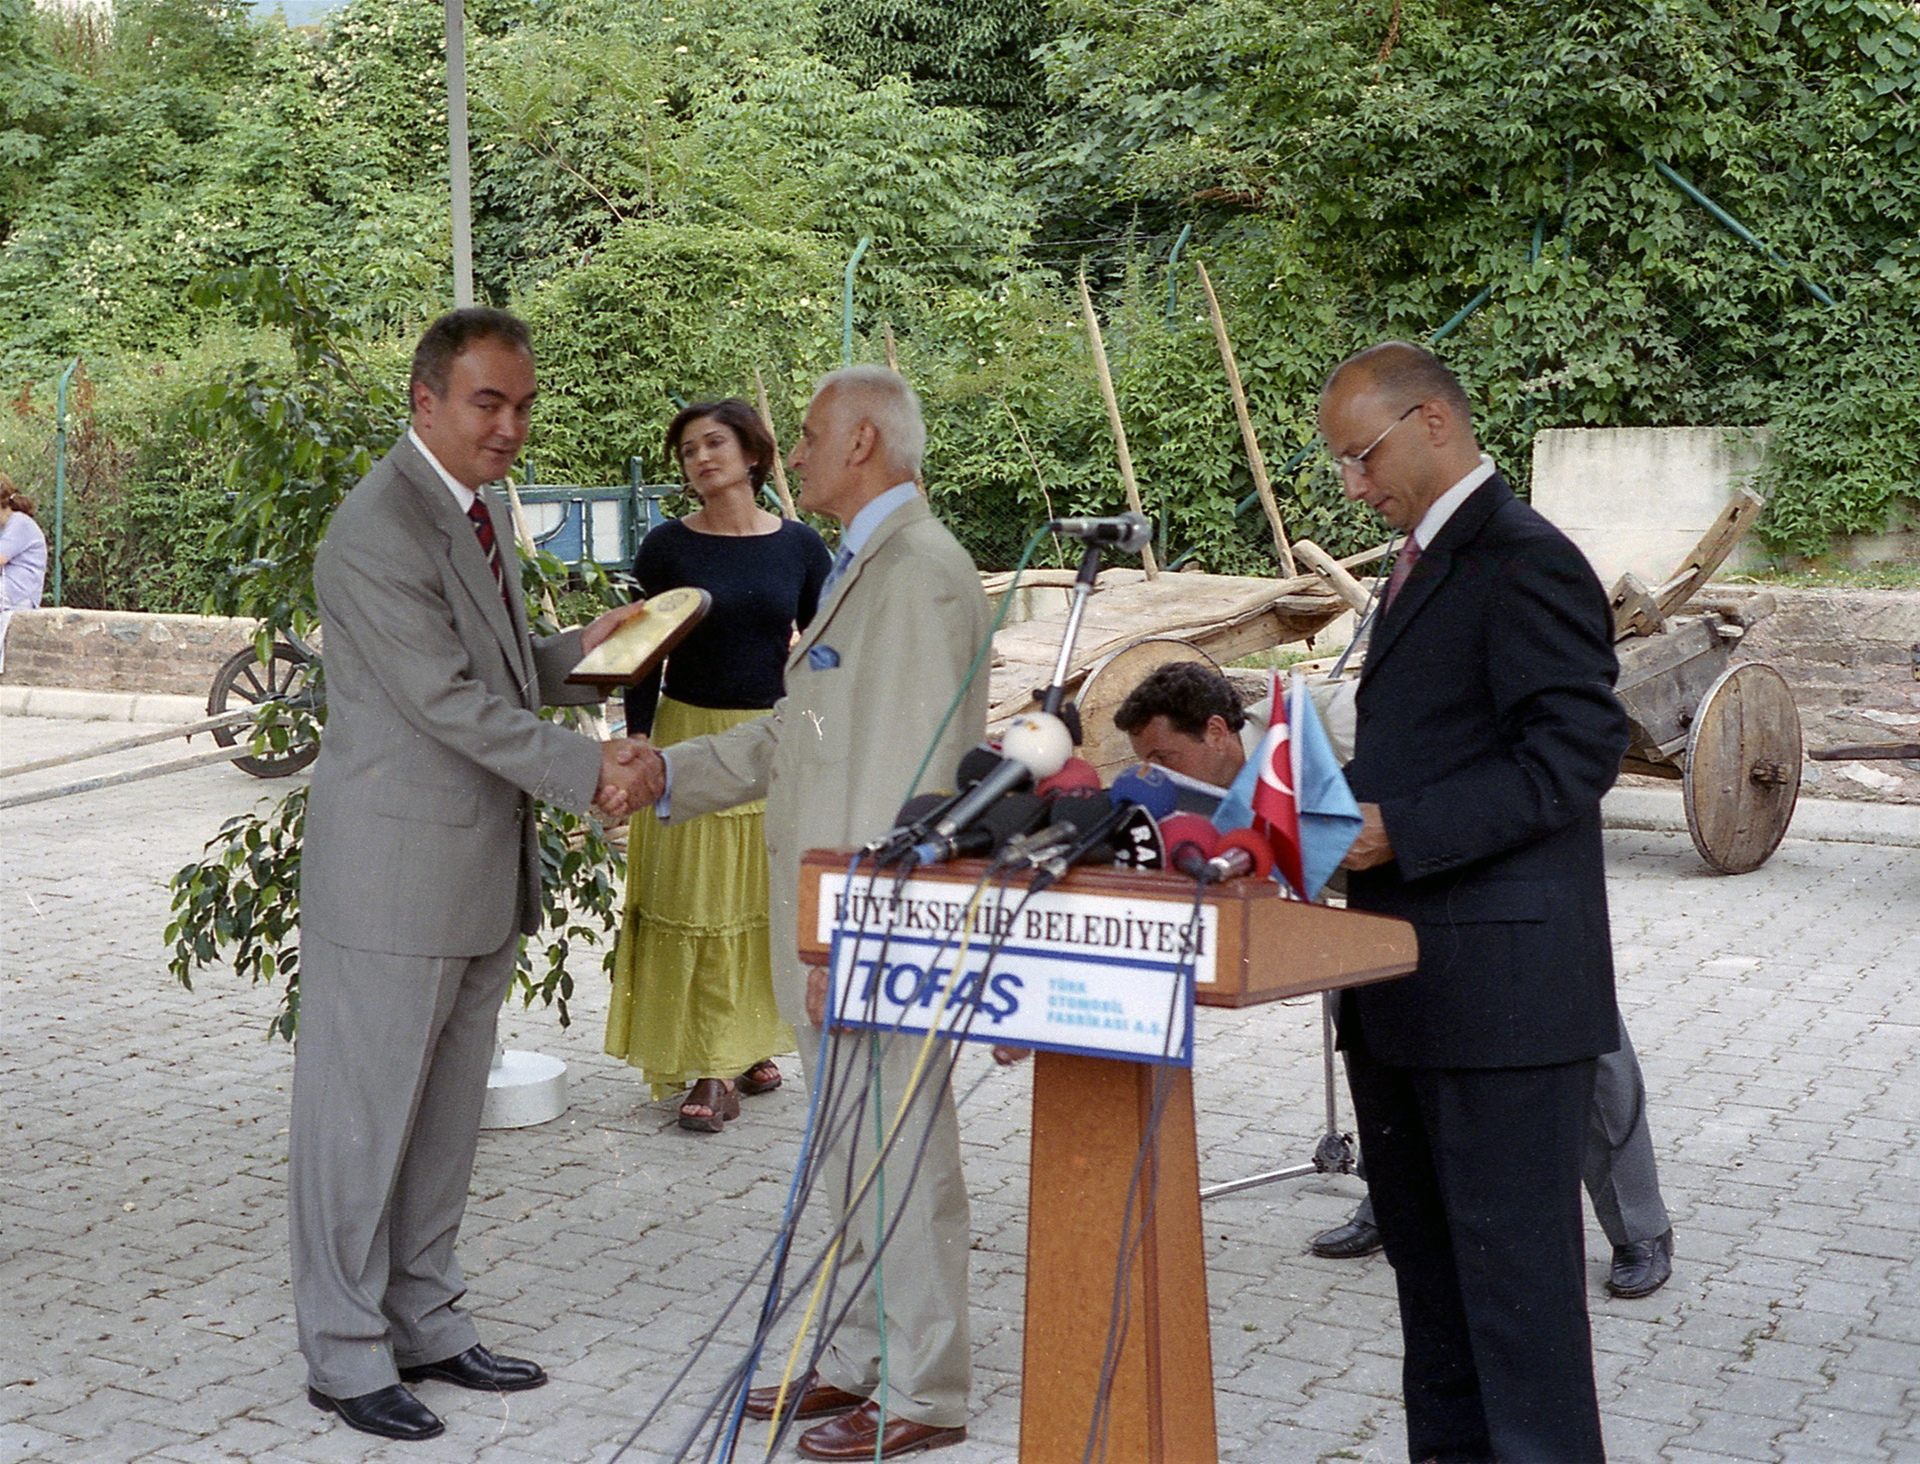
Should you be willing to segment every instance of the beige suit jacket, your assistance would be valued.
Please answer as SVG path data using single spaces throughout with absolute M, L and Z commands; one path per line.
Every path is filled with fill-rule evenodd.
M 914 792 L 953 788 L 960 756 L 983 739 L 989 687 L 986 661 L 937 744 L 916 789 L 912 780 L 989 630 L 991 614 L 970 557 L 918 496 L 891 513 L 876 529 L 791 652 L 785 668 L 785 695 L 766 717 L 672 747 L 671 823 L 765 797 L 775 992 L 783 1018 L 803 1026 L 805 979 L 797 954 L 799 858 L 809 848 L 858 846 L 891 828 L 900 805 Z
M 596 791 L 601 751 L 597 741 L 537 717 L 541 704 L 592 704 L 598 693 L 564 684 L 580 655 L 578 631 L 536 640 L 529 637 L 504 506 L 484 492 L 507 561 L 510 608 L 504 603 L 471 525 L 428 460 L 404 437 L 349 494 L 334 515 L 315 561 L 315 585 L 323 624 L 327 719 L 310 789 L 302 857 L 302 927 L 340 947 L 413 956 L 472 957 L 498 950 L 513 932 L 538 929 L 540 875 L 532 800 L 583 811 Z

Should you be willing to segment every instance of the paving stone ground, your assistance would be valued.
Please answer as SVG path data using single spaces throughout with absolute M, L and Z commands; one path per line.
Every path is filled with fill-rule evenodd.
M 561 1055 L 571 1066 L 571 1108 L 551 1125 L 484 1134 L 462 1247 L 475 1311 L 488 1343 L 544 1361 L 553 1385 L 500 1400 L 424 1384 L 449 1431 L 426 1445 L 382 1446 L 308 1407 L 294 1341 L 285 1258 L 284 1154 L 291 1051 L 263 1034 L 278 994 L 212 971 L 186 992 L 165 971 L 166 880 L 228 816 L 279 788 L 221 767 L 0 813 L 0 1464 L 418 1461 L 608 1464 L 746 1278 L 779 1213 L 805 1109 L 797 1086 L 757 1100 L 725 1135 L 689 1136 L 599 1044 L 605 984 L 585 969 L 570 1031 L 543 1010 L 507 1013 L 508 1044 Z M 1709 874 L 1681 834 L 1608 836 L 1622 999 L 1645 1067 L 1678 1251 L 1675 1279 L 1653 1299 L 1620 1303 L 1601 1294 L 1608 1247 L 1590 1228 L 1589 1267 L 1599 1382 L 1611 1458 L 1662 1463 L 1920 1461 L 1920 1099 L 1920 893 L 1920 851 L 1789 840 L 1760 872 L 1733 880 Z M 1404 1459 L 1392 1277 L 1383 1260 L 1329 1263 L 1304 1254 L 1309 1235 L 1343 1217 L 1360 1192 L 1351 1178 L 1274 1184 L 1208 1203 L 1206 1214 L 1221 1455 L 1230 1462 Z M 968 1051 L 959 1076 L 967 1167 L 975 1208 L 973 1312 L 977 1378 L 972 1440 L 935 1458 L 962 1464 L 1013 1459 L 1018 1435 L 1027 1079 Z M 1304 1158 L 1322 1126 L 1318 1008 L 1311 1002 L 1201 1015 L 1197 1090 L 1203 1178 L 1211 1183 Z M 2 718 L 0 766 L 125 735 L 126 726 Z M 669 1459 L 721 1363 L 707 1363 L 624 1457 Z M 152 750 L 116 756 L 95 772 L 153 759 Z M 0 784 L 6 792 L 59 779 L 45 773 Z

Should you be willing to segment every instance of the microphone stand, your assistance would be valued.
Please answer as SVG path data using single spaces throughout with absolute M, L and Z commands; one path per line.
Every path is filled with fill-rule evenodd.
M 1094 589 L 1101 562 L 1101 546 L 1089 541 L 1084 549 L 1073 590 L 1069 613 L 1052 679 L 1042 696 L 1042 712 L 1058 717 L 1065 700 L 1065 682 L 1087 601 Z

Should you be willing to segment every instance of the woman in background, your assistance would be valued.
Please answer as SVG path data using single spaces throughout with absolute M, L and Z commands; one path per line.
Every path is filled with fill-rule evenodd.
M 6 475 L 0 472 L 0 671 L 4 671 L 4 650 L 7 631 L 13 610 L 38 608 L 42 597 L 47 564 L 46 537 L 34 518 L 34 504 L 28 496 L 17 490 Z
M 630 820 L 625 917 L 616 956 L 605 1050 L 642 1070 L 656 1099 L 686 1088 L 679 1125 L 695 1132 L 719 1132 L 740 1110 L 738 1093 L 768 1093 L 783 1081 L 771 1055 L 792 1049 L 793 1031 L 780 1019 L 772 991 L 762 802 L 663 827 L 649 808 Z M 750 404 L 732 399 L 686 407 L 671 421 L 665 444 L 701 507 L 648 533 L 637 554 L 633 572 L 645 596 L 688 585 L 711 593 L 710 613 L 672 653 L 663 671 L 626 694 L 628 732 L 647 732 L 660 748 L 762 716 L 783 694 L 784 665 L 794 631 L 813 618 L 832 559 L 814 530 L 766 511 L 755 500 L 773 464 L 774 444 Z

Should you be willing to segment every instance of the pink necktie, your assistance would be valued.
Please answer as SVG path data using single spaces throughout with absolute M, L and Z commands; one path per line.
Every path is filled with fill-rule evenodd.
M 1416 539 L 1410 535 L 1397 555 L 1389 579 L 1384 599 L 1383 610 L 1390 607 L 1406 581 L 1422 552 Z

